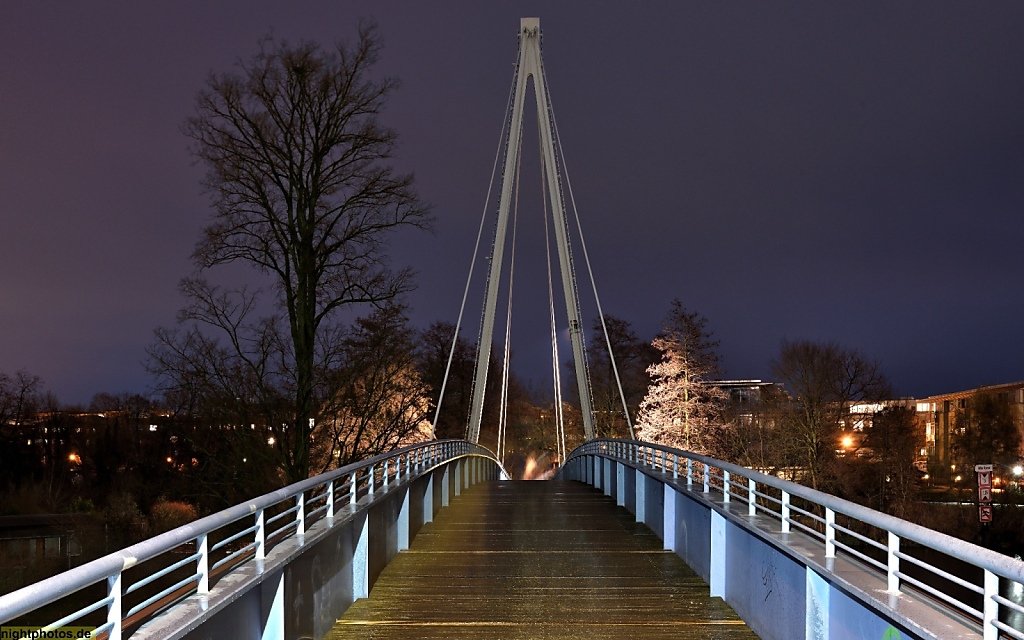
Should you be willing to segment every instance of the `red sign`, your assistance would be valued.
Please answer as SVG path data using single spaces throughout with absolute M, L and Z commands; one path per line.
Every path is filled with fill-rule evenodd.
M 992 507 L 989 505 L 984 505 L 979 507 L 979 518 L 980 522 L 984 523 L 988 523 L 992 521 Z
M 978 477 L 978 483 L 979 487 L 987 486 L 991 488 L 992 482 L 992 471 L 981 471 L 977 473 Z
M 978 490 L 979 494 L 979 502 L 986 503 L 990 503 L 992 500 L 992 489 L 988 486 L 979 486 Z

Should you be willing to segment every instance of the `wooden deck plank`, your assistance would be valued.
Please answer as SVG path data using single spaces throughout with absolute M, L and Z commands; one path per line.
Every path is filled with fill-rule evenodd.
M 603 494 L 576 482 L 485 482 L 464 492 L 417 534 L 410 550 L 399 554 L 380 576 L 368 599 L 360 600 L 349 609 L 327 637 L 331 640 L 354 638 L 611 638 L 716 638 L 724 640 L 757 638 L 720 598 L 710 598 L 707 585 L 673 553 L 662 550 L 659 538 Z

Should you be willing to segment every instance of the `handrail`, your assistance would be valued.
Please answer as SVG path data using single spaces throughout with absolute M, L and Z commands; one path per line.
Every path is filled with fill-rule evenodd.
M 186 594 L 205 593 L 209 591 L 212 566 L 219 566 L 236 555 L 248 553 L 258 561 L 265 557 L 268 540 L 276 535 L 276 542 L 297 535 L 303 535 L 313 514 L 326 510 L 325 517 L 334 518 L 336 503 L 342 507 L 356 504 L 361 497 L 385 491 L 391 483 L 397 484 L 414 473 L 418 474 L 444 462 L 467 455 L 481 455 L 493 458 L 493 454 L 482 446 L 463 440 L 443 440 L 416 444 L 372 457 L 293 484 L 181 526 L 0 597 L 0 625 L 80 590 L 106 580 L 107 592 L 104 597 L 44 628 L 51 629 L 71 623 L 104 606 L 108 609 L 107 622 L 96 631 L 109 631 L 108 639 L 120 640 L 122 623 L 133 613 L 123 606 L 123 597 L 153 580 L 152 574 L 141 578 L 131 585 L 122 583 L 122 574 L 129 569 L 186 544 L 195 544 L 194 560 L 197 571 L 174 586 L 196 582 Z M 210 553 L 248 533 L 253 540 L 211 566 Z M 210 543 L 211 535 L 247 517 L 253 518 L 253 524 L 214 545 Z M 265 511 L 286 503 L 289 507 L 273 517 L 265 518 Z M 307 503 L 319 501 L 322 495 L 326 504 L 306 514 Z M 292 518 L 272 531 L 268 525 L 292 513 Z M 180 561 L 158 573 L 164 574 L 180 568 L 187 561 Z M 308 498 L 306 493 L 323 490 Z
M 999 596 L 999 578 L 1024 584 L 1024 562 L 802 485 L 731 463 L 653 443 L 631 440 L 595 439 L 577 447 L 567 458 L 566 463 L 579 456 L 601 456 L 672 475 L 672 479 L 683 479 L 692 491 L 695 484 L 703 485 L 703 493 L 718 493 L 724 503 L 745 500 L 748 515 L 763 514 L 780 521 L 782 533 L 790 532 L 793 525 L 824 544 L 826 559 L 841 554 L 884 576 L 888 593 L 900 592 L 904 581 L 930 593 L 958 613 L 970 615 L 982 624 L 985 639 L 996 639 L 1001 631 L 1019 640 L 1024 640 L 1024 631 L 1008 628 L 999 621 L 1000 606 L 1024 617 L 1024 607 Z M 901 541 L 908 541 L 953 557 L 984 570 L 982 585 L 960 585 L 983 596 L 983 608 L 977 609 L 951 595 L 900 572 L 901 559 L 945 580 L 948 574 L 924 561 L 910 557 L 900 551 Z M 836 523 L 836 514 L 886 533 L 884 545 L 854 531 L 848 521 L 846 527 Z M 878 561 L 837 540 L 837 534 L 857 539 L 877 548 L 886 557 Z M 793 496 L 803 500 L 810 508 L 800 508 L 792 504 Z M 771 496 L 766 487 L 780 493 L 779 497 Z M 814 508 L 824 511 L 823 515 L 811 513 Z M 792 512 L 797 512 L 806 519 L 802 522 Z M 745 479 L 746 483 L 736 480 L 737 476 Z

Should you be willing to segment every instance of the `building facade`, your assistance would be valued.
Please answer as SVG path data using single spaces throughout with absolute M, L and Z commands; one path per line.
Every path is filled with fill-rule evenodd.
M 1019 431 L 1024 432 L 1024 381 L 1022 381 L 938 395 L 916 400 L 916 411 L 919 424 L 923 431 L 930 472 L 938 479 L 948 478 L 955 470 L 951 469 L 954 459 L 954 446 L 958 429 L 963 430 L 957 425 L 958 418 L 971 410 L 972 404 L 979 395 L 987 395 L 999 402 L 1006 404 Z

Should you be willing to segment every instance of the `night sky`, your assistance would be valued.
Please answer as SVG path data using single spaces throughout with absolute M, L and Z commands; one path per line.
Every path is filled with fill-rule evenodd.
M 727 377 L 767 378 L 782 339 L 832 340 L 879 360 L 900 394 L 915 397 L 1024 379 L 1024 11 L 1022 2 L 713 3 L 473 2 L 3 3 L 0 17 L 0 373 L 27 368 L 65 403 L 87 403 L 95 392 L 147 391 L 153 384 L 142 365 L 154 327 L 171 325 L 182 302 L 176 283 L 191 271 L 189 255 L 211 211 L 180 128 L 207 76 L 255 53 L 261 36 L 328 43 L 353 38 L 359 17 L 376 18 L 386 45 L 377 71 L 402 80 L 382 119 L 401 134 L 396 166 L 416 172 L 418 192 L 435 207 L 436 232 L 403 234 L 394 244 L 394 263 L 417 269 L 419 289 L 406 299 L 416 326 L 456 318 L 511 84 L 520 16 L 541 17 L 546 70 L 565 155 L 604 309 L 649 338 L 658 330 L 673 298 L 706 316 L 720 343 Z M 540 225 L 536 132 L 527 126 L 513 330 L 514 364 L 526 376 L 546 385 L 547 298 Z M 482 293 L 471 294 L 464 336 L 475 338 Z M 587 324 L 596 312 L 585 294 Z

